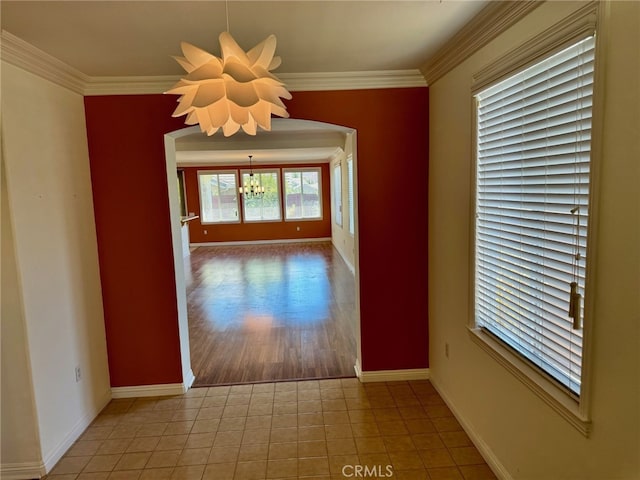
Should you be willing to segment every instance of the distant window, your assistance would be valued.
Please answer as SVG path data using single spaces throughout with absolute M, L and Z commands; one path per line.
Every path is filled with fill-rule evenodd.
M 236 171 L 200 171 L 198 175 L 201 211 L 200 215 L 202 223 L 237 223 L 240 221 L 238 213 L 238 189 Z
M 322 213 L 321 168 L 304 168 L 302 169 L 283 169 L 284 181 L 285 207 L 285 220 L 308 219 L 322 219 Z
M 342 183 L 341 164 L 337 164 L 333 170 L 333 195 L 334 217 L 335 223 L 340 226 L 342 226 Z
M 353 159 L 350 155 L 347 160 L 348 184 L 348 205 L 349 227 L 349 234 L 354 235 L 355 226 L 354 211 L 354 187 L 353 164 Z
M 184 170 L 177 170 L 177 179 L 178 193 L 180 209 L 180 216 L 187 216 L 187 210 L 185 189 Z
M 281 217 L 279 179 L 278 171 L 272 170 L 253 170 L 254 179 L 257 180 L 259 185 L 264 188 L 264 194 L 260 197 L 242 195 L 243 211 L 244 222 L 279 221 Z M 242 186 L 248 186 L 250 182 L 250 171 L 242 171 Z

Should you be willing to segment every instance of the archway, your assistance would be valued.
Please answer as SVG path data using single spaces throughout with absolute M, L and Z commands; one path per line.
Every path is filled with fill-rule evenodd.
M 186 290 L 181 225 L 181 213 L 179 209 L 179 193 L 175 178 L 177 166 L 177 150 L 176 143 L 188 136 L 206 138 L 218 146 L 226 142 L 229 150 L 240 150 L 233 142 L 220 136 L 206 137 L 196 125 L 167 133 L 164 137 L 169 206 L 177 304 L 183 386 L 188 389 L 195 380 L 191 365 Z M 260 135 L 263 140 L 271 134 L 285 134 L 290 138 L 307 138 L 315 133 L 327 132 L 339 134 L 341 148 L 344 154 L 351 156 L 353 169 L 354 255 L 353 268 L 355 279 L 355 316 L 356 364 L 354 368 L 361 363 L 360 294 L 359 265 L 358 205 L 357 184 L 357 151 L 356 130 L 348 127 L 307 120 L 277 118 L 272 120 L 272 132 L 261 132 Z M 332 232 L 332 243 L 335 236 Z

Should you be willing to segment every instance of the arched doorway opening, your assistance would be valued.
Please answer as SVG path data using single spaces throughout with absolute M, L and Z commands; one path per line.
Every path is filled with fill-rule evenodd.
M 247 150 L 277 151 L 281 158 L 286 150 L 291 159 L 298 155 L 308 155 L 313 150 L 334 148 L 334 152 L 327 161 L 331 164 L 330 172 L 339 167 L 347 173 L 347 159 L 350 164 L 348 168 L 353 185 L 350 195 L 353 207 L 352 242 L 353 255 L 352 262 L 347 261 L 354 274 L 355 280 L 355 298 L 354 329 L 356 344 L 356 365 L 360 364 L 361 354 L 360 323 L 360 312 L 358 208 L 357 201 L 357 154 L 356 130 L 342 126 L 306 120 L 292 119 L 273 119 L 271 132 L 261 132 L 255 137 L 230 138 L 226 139 L 221 136 L 206 137 L 197 126 L 189 127 L 165 134 L 165 154 L 175 278 L 183 383 L 187 387 L 191 386 L 195 378 L 191 366 L 185 271 L 183 236 L 181 225 L 180 194 L 176 180 L 176 172 L 182 145 L 191 143 L 187 149 L 189 154 L 198 155 L 193 152 L 223 152 L 226 157 L 246 158 Z M 345 249 L 345 240 L 334 227 L 332 222 L 331 241 L 337 250 Z M 331 218 L 336 218 L 338 212 L 332 211 Z M 331 209 L 337 208 L 332 200 Z

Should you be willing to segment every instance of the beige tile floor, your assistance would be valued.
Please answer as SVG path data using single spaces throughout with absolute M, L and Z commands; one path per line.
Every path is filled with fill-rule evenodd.
M 428 381 L 362 384 L 353 378 L 198 388 L 194 388 L 182 396 L 112 400 L 54 468 L 46 480 L 190 480 L 310 479 L 380 478 L 441 480 L 446 479 L 483 480 L 496 478 L 440 397 Z

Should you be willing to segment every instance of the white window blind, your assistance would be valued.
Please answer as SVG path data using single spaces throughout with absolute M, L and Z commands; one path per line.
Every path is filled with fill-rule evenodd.
M 199 171 L 198 174 L 200 201 L 200 216 L 203 224 L 214 223 L 237 223 L 240 221 L 238 213 L 238 193 L 237 186 L 236 171 L 221 171 L 215 172 Z
M 347 158 L 348 184 L 348 193 L 347 197 L 348 203 L 349 225 L 349 234 L 354 235 L 355 220 L 354 217 L 354 188 L 353 165 L 353 159 L 351 155 Z
M 342 184 L 341 163 L 334 166 L 333 173 L 334 171 L 333 180 L 333 191 L 334 213 L 334 220 L 337 225 L 342 226 Z
M 590 150 L 594 57 L 594 37 L 589 37 L 509 78 L 491 86 L 477 94 L 477 136 L 475 295 L 476 326 L 484 328 L 579 397 L 581 383 L 583 302 L 570 302 L 570 283 L 577 282 L 576 293 L 584 297 L 590 167 Z M 567 313 L 575 304 L 579 317 L 575 320 Z

